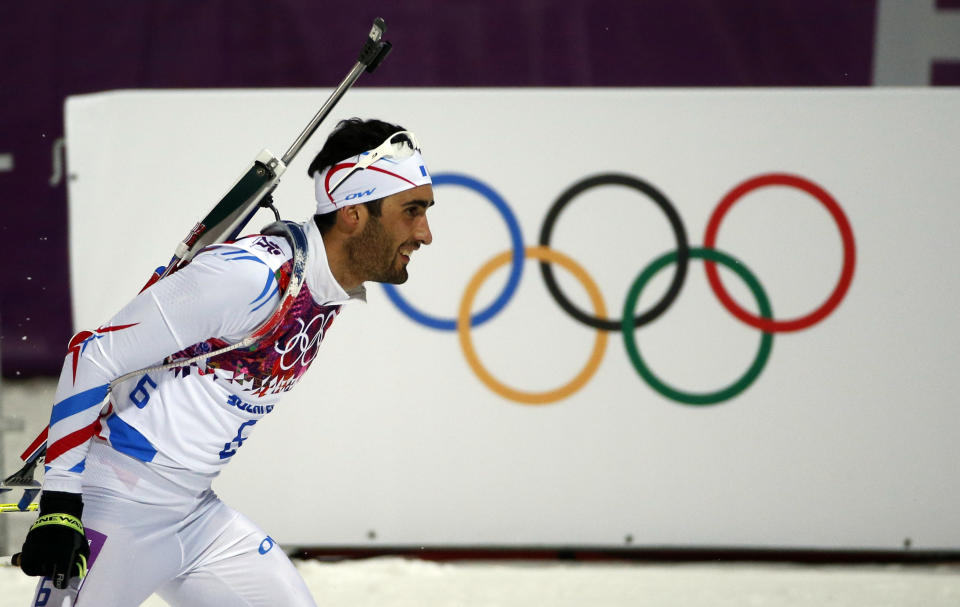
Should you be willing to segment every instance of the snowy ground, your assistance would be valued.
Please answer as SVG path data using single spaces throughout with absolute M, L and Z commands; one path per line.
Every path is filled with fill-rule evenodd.
M 762 564 L 639 564 L 527 562 L 463 563 L 447 564 L 390 557 L 329 563 L 311 561 L 296 562 L 318 602 L 323 607 L 595 607 L 841 607 L 943 607 L 960 605 L 960 566 L 813 566 Z M 1 568 L 0 573 L 0 607 L 27 607 L 34 582 L 12 568 Z M 151 607 L 167 605 L 154 596 L 143 605 Z

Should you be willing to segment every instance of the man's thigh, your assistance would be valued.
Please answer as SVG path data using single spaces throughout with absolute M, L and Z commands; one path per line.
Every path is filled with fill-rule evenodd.
M 198 550 L 185 572 L 172 581 L 164 584 L 157 592 L 172 607 L 198 607 L 212 605 L 238 605 L 272 607 L 279 605 L 287 607 L 315 607 L 315 603 L 301 576 L 278 544 L 245 516 L 228 509 L 233 514 L 232 521 L 216 538 L 200 540 L 188 537 L 181 538 L 190 561 L 191 545 L 196 545 Z

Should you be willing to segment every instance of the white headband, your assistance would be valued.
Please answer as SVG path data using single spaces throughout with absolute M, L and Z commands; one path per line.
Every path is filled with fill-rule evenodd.
M 348 206 L 379 199 L 432 182 L 412 133 L 402 131 L 393 135 L 376 148 L 344 160 L 322 171 L 314 173 L 317 214 L 324 214 Z M 391 142 L 400 133 L 410 136 L 396 143 Z

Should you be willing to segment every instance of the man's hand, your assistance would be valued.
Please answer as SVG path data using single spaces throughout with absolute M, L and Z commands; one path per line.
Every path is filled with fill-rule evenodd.
M 71 577 L 85 577 L 87 570 L 87 560 L 89 556 L 89 547 L 80 518 L 82 514 L 83 506 L 80 494 L 64 492 L 50 492 L 44 491 L 41 496 L 39 506 L 40 515 L 28 533 L 22 548 L 22 552 L 13 557 L 13 564 L 19 564 L 22 571 L 28 575 L 50 577 L 57 589 L 66 589 Z

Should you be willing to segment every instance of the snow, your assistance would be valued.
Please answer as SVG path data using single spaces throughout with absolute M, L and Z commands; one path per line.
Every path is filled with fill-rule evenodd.
M 960 565 L 919 566 L 915 565 L 861 565 L 823 566 L 745 563 L 685 564 L 582 563 L 546 561 L 517 562 L 513 561 L 440 563 L 394 557 L 334 562 L 296 561 L 318 604 L 328 607 L 582 607 L 587 604 L 593 607 L 752 607 L 868 607 L 942 607 L 960 605 Z M 1 568 L 0 573 L 0 607 L 27 607 L 35 581 L 12 568 Z M 150 607 L 167 605 L 155 596 L 143 604 Z

